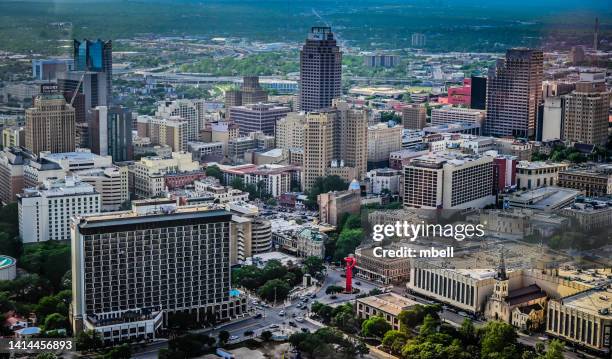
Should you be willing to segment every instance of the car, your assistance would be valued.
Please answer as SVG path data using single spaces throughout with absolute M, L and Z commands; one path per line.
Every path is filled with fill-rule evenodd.
M 465 312 L 461 311 L 457 313 L 459 315 L 464 317 L 468 317 L 468 314 Z
M 313 293 L 313 295 L 312 293 L 310 297 L 312 298 L 316 298 L 317 297 L 316 293 Z
M 308 333 L 309 331 L 309 329 L 303 327 L 299 329 L 301 330 L 301 331 L 305 333 Z
M 289 324 L 291 327 L 297 327 L 297 325 L 292 321 L 290 321 Z
M 256 300 L 253 300 L 252 303 L 253 305 L 257 305 L 260 303 Z
M 280 316 L 284 316 L 285 315 L 285 311 L 283 310 L 282 309 L 279 313 Z
M 273 324 L 269 326 L 269 328 L 274 329 L 279 328 L 279 325 L 275 324 Z
M 298 322 L 302 322 L 305 320 L 301 317 L 297 317 L 295 320 Z
M 229 337 L 229 340 L 232 341 L 239 339 L 239 337 L 234 335 L 233 335 Z
M 263 317 L 262 313 L 258 313 L 255 315 L 255 319 L 258 319 Z
M 331 294 L 330 299 L 337 299 L 337 296 L 336 295 L 332 295 Z
M 358 286 L 362 284 L 360 281 L 358 281 L 354 283 L 356 284 L 354 285 L 358 285 Z
M 297 316 L 296 313 L 292 313 L 291 317 L 292 316 L 294 318 Z

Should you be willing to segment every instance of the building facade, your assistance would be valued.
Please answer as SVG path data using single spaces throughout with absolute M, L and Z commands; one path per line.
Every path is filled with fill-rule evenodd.
M 73 107 L 67 104 L 63 96 L 58 94 L 41 94 L 35 98 L 33 107 L 26 110 L 25 139 L 25 146 L 31 152 L 37 155 L 43 151 L 48 151 L 56 153 L 61 152 L 70 152 L 75 150 L 75 111 Z

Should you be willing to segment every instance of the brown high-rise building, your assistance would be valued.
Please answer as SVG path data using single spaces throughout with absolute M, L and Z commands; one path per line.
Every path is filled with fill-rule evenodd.
M 243 79 L 243 83 L 239 89 L 233 89 L 225 92 L 225 100 L 226 116 L 229 120 L 231 117 L 230 111 L 231 107 L 262 103 L 268 103 L 268 96 L 267 91 L 260 86 L 258 76 L 245 76 Z
M 541 102 L 543 73 L 543 52 L 540 50 L 521 48 L 507 50 L 505 60 L 499 60 L 495 69 L 489 75 L 487 91 L 487 118 L 485 122 L 485 132 L 490 135 L 498 136 L 530 137 L 535 134 L 535 126 L 538 106 Z
M 333 99 L 340 97 L 341 93 L 341 69 L 342 55 L 330 27 L 312 27 L 307 39 L 300 53 L 299 109 L 306 112 L 315 111 L 330 107 Z
M 426 125 L 427 109 L 423 106 L 418 105 L 416 106 L 407 106 L 402 108 L 402 117 L 403 127 L 407 129 L 412 129 L 419 130 L 423 129 Z
M 42 151 L 49 151 L 53 153 L 71 152 L 75 150 L 75 109 L 67 103 L 63 95 L 56 93 L 43 93 L 35 98 L 33 107 L 26 110 L 25 140 L 27 149 L 37 156 Z
M 564 96 L 564 118 L 563 137 L 565 141 L 584 143 L 604 146 L 607 142 L 608 132 L 610 93 L 606 91 L 605 78 L 605 73 L 585 73 L 581 74 L 581 80 L 577 82 L 575 91 L 569 94 Z

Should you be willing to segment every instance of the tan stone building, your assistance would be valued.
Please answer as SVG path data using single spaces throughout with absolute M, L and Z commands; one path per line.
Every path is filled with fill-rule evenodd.
M 350 107 L 345 101 L 334 101 L 334 106 L 330 109 L 321 112 L 307 113 L 304 131 L 304 149 L 302 179 L 302 190 L 309 190 L 315 182 L 318 177 L 323 177 L 333 174 L 339 175 L 348 181 L 362 178 L 367 171 L 367 131 L 368 115 L 365 110 Z
M 346 191 L 338 192 L 334 191 L 334 192 L 323 193 L 319 195 L 317 199 L 319 207 L 320 222 L 327 223 L 336 226 L 339 222 L 343 215 L 347 213 L 352 214 L 358 214 L 360 210 L 361 200 L 360 193 L 357 191 Z
M 73 107 L 68 104 L 62 95 L 58 94 L 41 94 L 35 98 L 33 106 L 25 111 L 25 145 L 28 150 L 36 155 L 43 151 L 49 151 L 53 153 L 71 152 L 75 150 L 75 140 L 76 136 L 75 123 L 75 111 Z
M 276 147 L 285 150 L 283 151 L 288 151 L 293 148 L 304 148 L 304 130 L 306 115 L 298 113 L 290 113 L 284 118 L 278 120 L 275 131 Z
M 557 185 L 559 172 L 568 168 L 569 164 L 565 163 L 543 162 L 537 161 L 539 162 L 520 161 L 517 165 L 516 170 L 516 180 L 517 188 L 534 189 L 546 186 L 552 186 Z
M 382 283 L 386 285 L 392 283 L 401 283 L 407 281 L 410 276 L 410 260 L 407 258 L 383 258 L 374 256 L 373 252 L 373 248 L 359 248 L 355 250 L 356 266 L 355 277 L 365 279 Z
M 558 186 L 575 189 L 582 191 L 587 196 L 604 196 L 612 194 L 612 166 L 608 165 L 595 165 L 590 167 L 570 169 L 560 172 Z
M 398 125 L 391 127 L 384 123 L 380 123 L 373 126 L 368 126 L 368 162 L 370 163 L 377 164 L 383 162 L 388 163 L 390 154 L 392 152 L 401 150 L 402 142 L 402 136 L 403 130 L 402 126 Z
M 400 328 L 399 315 L 402 311 L 407 310 L 419 304 L 419 303 L 408 298 L 392 293 L 386 293 L 378 295 L 356 299 L 356 309 L 357 317 L 363 319 L 367 319 L 373 316 L 380 316 L 386 320 L 391 325 L 394 330 L 399 330 Z

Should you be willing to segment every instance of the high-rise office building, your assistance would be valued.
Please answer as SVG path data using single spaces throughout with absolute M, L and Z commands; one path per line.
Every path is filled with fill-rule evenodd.
M 417 105 L 415 106 L 406 106 L 402 108 L 402 117 L 403 127 L 407 129 L 412 129 L 419 130 L 423 129 L 426 125 L 427 111 L 424 106 Z
M 67 59 L 53 58 L 51 59 L 36 59 L 32 60 L 32 76 L 37 80 L 53 81 L 57 79 L 57 74 L 63 72 L 70 71 L 74 69 L 74 59 Z
M 444 106 L 444 107 L 431 110 L 431 126 L 445 125 L 459 123 L 463 123 L 476 124 L 482 127 L 485 117 L 485 111 L 451 106 Z
M 567 95 L 563 96 L 564 102 L 563 114 L 564 118 L 563 125 L 563 136 L 565 141 L 584 143 L 603 146 L 607 143 L 608 135 L 608 124 L 610 97 L 610 93 L 606 91 L 605 78 L 605 73 L 581 73 L 581 79 L 576 84 L 576 90 Z
M 72 226 L 72 287 L 71 322 L 75 333 L 87 330 L 95 330 L 107 344 L 128 340 L 140 340 L 156 338 L 171 313 L 190 313 L 197 322 L 208 322 L 233 318 L 246 312 L 246 298 L 230 287 L 231 276 L 230 265 L 230 227 L 232 215 L 225 211 L 192 206 L 180 207 L 167 203 L 163 205 L 138 201 L 133 204 L 133 211 L 117 212 L 104 215 L 85 216 L 74 219 Z
M 543 73 L 543 51 L 523 48 L 507 49 L 505 60 L 498 60 L 495 70 L 491 71 L 487 84 L 487 118 L 485 122 L 485 132 L 490 135 L 497 136 L 531 137 L 535 135 L 535 128 L 538 106 L 541 102 Z
M 85 40 L 82 41 L 74 40 L 73 45 L 74 65 L 75 71 L 80 71 L 100 73 L 104 74 L 103 77 L 105 83 L 106 95 L 106 99 L 110 102 L 112 98 L 112 44 L 111 40 L 105 41 L 99 39 L 95 41 Z M 99 103 L 96 105 L 106 105 L 109 103 Z
M 256 103 L 258 104 L 252 104 L 240 106 L 237 106 L 230 108 L 230 120 L 238 125 L 240 134 L 244 136 L 252 132 L 261 131 L 267 135 L 274 135 L 277 121 L 286 116 L 286 114 L 290 112 L 290 108 L 273 104 Z
M 132 138 L 132 121 L 131 112 L 126 108 L 119 106 L 115 106 L 108 108 L 104 105 L 93 109 L 92 117 L 88 127 L 90 139 L 90 144 L 92 152 L 103 156 L 110 155 L 114 162 L 130 161 L 133 157 Z
M 67 103 L 62 95 L 57 93 L 43 93 L 35 98 L 33 106 L 25 111 L 26 122 L 25 129 L 25 140 L 26 148 L 37 156 L 42 151 L 49 151 L 53 153 L 64 152 L 70 152 L 75 150 L 75 110 Z
M 337 175 L 348 181 L 355 179 L 361 179 L 367 170 L 368 130 L 368 112 L 362 109 L 350 108 L 346 102 L 336 101 L 332 108 L 319 112 L 313 112 L 306 115 L 304 131 L 304 154 L 301 186 L 306 190 L 310 189 L 318 177 L 324 177 L 330 175 Z
M 329 27 L 312 27 L 307 39 L 300 52 L 300 72 L 299 95 L 299 110 L 307 112 L 315 111 L 330 107 L 333 99 L 338 98 L 341 94 L 342 53 L 336 43 L 333 33 Z
M 426 35 L 422 33 L 413 33 L 411 37 L 411 43 L 412 47 L 421 48 L 419 47 L 424 47 L 426 43 Z
M 173 152 L 185 151 L 188 149 L 187 140 L 188 123 L 179 117 L 162 118 L 154 116 L 142 115 L 137 117 L 137 130 L 138 136 L 142 138 L 148 137 L 153 145 L 166 145 L 171 146 Z
M 80 123 L 87 122 L 91 117 L 91 110 L 98 106 L 107 106 L 110 102 L 110 98 L 108 94 L 108 84 L 106 80 L 106 73 L 102 72 L 76 71 L 69 71 L 64 73 L 59 73 L 57 81 L 59 90 L 64 96 L 67 102 L 73 102 L 76 112 L 76 122 Z
M 487 83 L 487 78 L 485 77 L 471 76 L 471 84 L 470 107 L 473 109 L 486 110 Z

